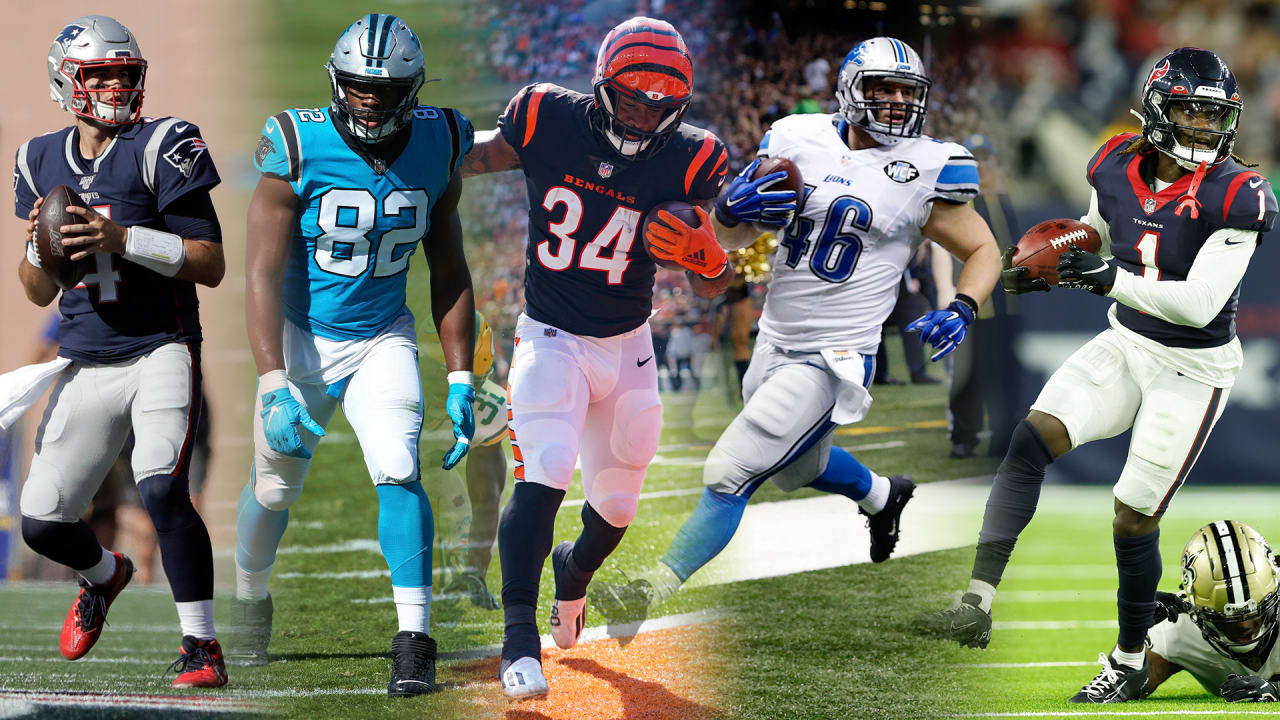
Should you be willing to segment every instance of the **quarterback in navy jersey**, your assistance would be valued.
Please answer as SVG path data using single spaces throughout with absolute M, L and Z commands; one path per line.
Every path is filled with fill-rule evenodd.
M 16 214 L 25 221 L 29 251 L 18 272 L 29 300 L 44 307 L 59 295 L 59 287 L 42 268 L 30 242 L 43 196 L 61 184 L 75 188 L 89 208 L 69 208 L 81 221 L 61 228 L 71 260 L 88 258 L 93 268 L 75 288 L 61 292 L 58 340 L 64 364 L 37 434 L 36 449 L 21 501 L 23 537 L 32 549 L 81 573 L 81 591 L 63 626 L 60 651 L 70 660 L 84 656 L 100 636 L 108 607 L 133 576 L 131 560 L 102 547 L 81 517 L 131 431 L 136 439 L 131 460 L 141 497 L 156 529 L 163 563 L 176 602 L 183 637 L 175 687 L 219 687 L 227 678 L 212 619 L 213 567 L 209 534 L 188 498 L 188 473 L 202 402 L 200 387 L 200 330 L 195 283 L 216 287 L 225 273 L 220 230 L 209 192 L 220 180 L 197 126 L 180 118 L 143 118 L 141 111 L 147 65 L 132 34 L 113 18 L 86 15 L 69 22 L 53 41 L 49 58 L 51 96 L 76 117 L 73 126 L 29 140 L 18 149 L 15 168 Z
M 1260 237 L 1275 224 L 1277 205 L 1268 180 L 1231 155 L 1243 103 L 1233 73 L 1215 53 L 1197 48 L 1179 48 L 1161 59 L 1148 74 L 1142 93 L 1142 133 L 1115 135 L 1100 148 L 1086 167 L 1086 178 L 1093 189 L 1090 207 L 1082 221 L 1097 229 L 1103 241 L 1099 255 L 1072 248 L 1059 257 L 1059 287 L 1087 290 L 1116 299 L 1109 311 L 1109 328 L 1076 352 L 1051 376 L 1014 436 L 992 486 L 969 589 L 958 605 L 934 616 L 938 630 L 965 644 L 985 647 L 991 635 L 990 605 L 1018 535 L 1032 517 L 1047 464 L 1077 446 L 1133 429 L 1129 456 L 1115 486 L 1114 542 L 1120 581 L 1118 593 L 1119 634 L 1115 649 L 1099 657 L 1104 669 L 1071 702 L 1120 702 L 1144 697 L 1150 675 L 1142 644 L 1152 621 L 1161 569 L 1158 523 L 1198 457 L 1224 406 L 1244 358 L 1234 323 L 1240 284 Z M 1029 279 L 1026 268 L 1009 268 L 1009 251 L 1003 278 L 1007 292 L 1049 291 L 1044 279 Z
M 509 420 L 517 481 L 498 528 L 506 625 L 499 679 L 510 698 L 547 693 L 535 620 L 540 570 L 550 552 L 557 587 L 549 625 L 559 647 L 574 647 L 583 626 L 587 583 L 620 541 L 635 513 L 647 466 L 656 452 L 661 426 L 661 408 L 649 325 L 656 264 L 636 237 L 646 213 L 662 201 L 683 201 L 697 206 L 697 228 L 661 211 L 646 238 L 656 258 L 683 266 L 695 292 L 707 298 L 723 293 L 734 273 L 715 235 L 716 224 L 703 209 L 716 198 L 727 170 L 727 151 L 713 134 L 680 122 L 693 90 L 693 66 L 682 37 L 668 22 L 637 16 L 608 32 L 598 52 L 592 96 L 545 83 L 527 86 L 512 99 L 494 131 L 482 133 L 464 163 L 464 175 L 519 169 L 525 174 L 530 204 L 525 287 L 526 307 L 519 320 L 509 379 Z M 580 453 L 586 501 L 582 509 L 583 530 L 577 541 L 550 548 L 555 517 Z

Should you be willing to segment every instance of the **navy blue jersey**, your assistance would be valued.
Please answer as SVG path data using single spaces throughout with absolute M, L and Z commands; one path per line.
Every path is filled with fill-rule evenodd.
M 89 161 L 79 154 L 79 131 L 73 126 L 33 138 L 18 149 L 14 174 L 17 216 L 25 221 L 35 201 L 63 183 L 78 191 L 85 203 L 123 227 L 138 226 L 173 232 L 164 222 L 163 212 L 189 193 L 205 193 L 221 181 L 197 127 L 178 118 L 147 119 L 123 129 L 100 156 Z M 197 298 L 193 282 L 166 277 L 111 253 L 96 253 L 93 267 L 78 287 L 63 292 L 60 299 L 59 354 L 74 360 L 101 363 L 121 362 L 171 342 L 201 340 Z
M 1157 151 L 1151 149 L 1144 152 L 1124 152 L 1137 136 L 1128 132 L 1114 137 L 1101 147 L 1088 165 L 1087 178 L 1097 192 L 1099 212 L 1109 225 L 1112 253 L 1120 267 L 1134 274 L 1163 281 L 1184 281 L 1198 252 L 1212 232 L 1226 228 L 1267 232 L 1274 226 L 1278 204 L 1267 179 L 1229 158 L 1207 171 L 1193 197 L 1197 204 L 1187 199 L 1194 173 L 1187 173 L 1172 185 L 1157 194 L 1148 183 L 1154 173 Z M 1200 348 L 1221 346 L 1235 338 L 1235 320 L 1239 291 L 1238 286 L 1217 316 L 1203 328 L 1174 324 L 1119 303 L 1116 309 L 1119 322 L 1135 332 L 1170 347 Z
M 525 284 L 526 313 L 536 320 L 582 336 L 607 337 L 630 331 L 646 322 L 651 311 L 655 268 L 637 235 L 643 214 L 660 202 L 676 200 L 700 204 L 717 196 L 727 168 L 727 151 L 713 134 L 683 123 L 663 148 L 650 158 L 633 162 L 617 154 L 591 127 L 592 97 L 549 84 L 526 86 L 512 100 L 498 123 L 503 137 L 517 153 L 526 178 L 530 208 Z

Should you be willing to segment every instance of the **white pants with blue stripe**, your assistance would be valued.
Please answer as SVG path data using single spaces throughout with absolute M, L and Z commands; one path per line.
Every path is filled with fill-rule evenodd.
M 825 470 L 835 427 L 831 417 L 845 384 L 821 353 L 787 351 L 758 341 L 743 383 L 744 408 L 719 438 L 704 466 L 704 484 L 718 492 L 749 495 L 763 482 L 770 479 L 783 490 L 790 491 L 809 484 Z M 874 356 L 862 356 L 862 387 L 869 387 L 874 371 Z

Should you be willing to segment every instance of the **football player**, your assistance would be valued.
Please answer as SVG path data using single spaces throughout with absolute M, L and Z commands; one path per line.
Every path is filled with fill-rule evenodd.
M 1150 629 L 1145 652 L 1152 671 L 1145 693 L 1151 694 L 1164 680 L 1185 669 L 1207 690 L 1232 702 L 1275 702 L 1280 699 L 1280 650 L 1276 641 L 1280 633 L 1277 611 L 1280 607 L 1280 566 L 1266 540 L 1252 528 L 1236 521 L 1220 520 L 1198 529 L 1189 540 L 1182 555 L 1182 581 L 1179 594 L 1157 593 L 1156 624 Z
M 998 469 L 985 512 L 970 584 L 959 604 L 931 617 L 930 629 L 967 645 L 984 648 L 990 640 L 992 600 L 1017 538 L 1034 513 L 1047 464 L 1075 447 L 1132 429 L 1129 456 L 1115 486 L 1114 546 L 1119 575 L 1118 603 L 1119 635 L 1101 673 L 1070 700 L 1074 702 L 1121 702 L 1142 696 L 1150 672 L 1142 641 L 1151 622 L 1161 570 L 1158 522 L 1195 462 L 1222 411 L 1243 359 L 1234 321 L 1240 283 L 1261 235 L 1276 222 L 1276 200 L 1267 179 L 1231 156 L 1243 102 L 1234 75 L 1216 54 L 1204 49 L 1180 48 L 1163 57 L 1149 73 L 1141 95 L 1142 134 L 1121 133 L 1107 141 L 1088 164 L 1085 177 L 1093 189 L 1089 210 L 1081 220 L 1098 230 L 1103 242 L 1099 255 L 1073 248 L 1059 256 L 1060 288 L 1081 289 L 1116 299 L 1108 313 L 1110 327 L 1077 351 L 1051 376 L 1027 416 L 1015 429 L 1007 454 Z M 1012 247 L 1006 253 L 1002 282 L 1009 293 L 1050 290 L 1044 278 L 1029 279 L 1027 268 L 1011 268 Z
M 195 285 L 217 286 L 225 273 L 220 226 L 208 191 L 221 182 L 197 126 L 177 117 L 143 118 L 141 113 L 147 64 L 132 33 L 115 19 L 96 15 L 76 18 L 60 30 L 49 51 L 48 64 L 51 97 L 76 118 L 72 126 L 31 139 L 18 148 L 14 173 L 17 216 L 23 219 L 29 245 L 18 274 L 28 298 L 39 307 L 60 299 L 59 355 L 70 363 L 60 374 L 38 431 L 35 452 L 21 498 L 23 537 L 32 550 L 79 572 L 81 590 L 62 627 L 60 650 L 68 660 L 83 657 L 100 637 L 109 607 L 135 572 L 129 557 L 104 549 L 81 516 L 132 431 L 136 438 L 130 461 L 141 498 L 155 528 L 163 564 L 177 607 L 182 639 L 174 687 L 220 687 L 228 680 L 212 620 L 213 566 L 209 535 L 188 494 L 188 474 L 202 403 L 200 388 L 200 330 Z M 42 197 L 59 185 L 74 187 L 89 208 L 68 207 L 80 220 L 60 228 L 70 260 L 88 260 L 92 269 L 75 288 L 63 291 L 43 269 L 31 242 Z
M 254 417 L 255 453 L 250 481 L 242 493 L 237 516 L 237 586 L 232 619 L 246 637 L 233 653 L 248 665 L 266 663 L 272 605 L 267 584 L 291 505 L 299 498 L 312 454 L 336 408 L 341 407 L 360 443 L 379 506 L 378 537 L 390 571 L 399 632 L 393 637 L 389 696 L 412 696 L 434 690 L 436 645 L 429 635 L 433 515 L 419 478 L 419 436 L 424 414 L 413 316 L 406 304 L 406 280 L 411 257 L 421 243 L 431 270 L 431 307 L 448 371 L 446 408 L 456 441 L 442 460 L 447 470 L 466 453 L 472 432 L 474 306 L 457 210 L 461 190 L 460 163 L 474 136 L 468 120 L 456 110 L 417 104 L 417 95 L 424 81 L 423 54 L 416 34 L 397 16 L 373 13 L 357 20 L 339 37 L 327 66 L 333 98 L 328 108 L 287 110 L 266 120 L 254 159 L 261 176 L 248 211 L 247 326 L 259 376 Z
M 525 87 L 512 99 L 494 131 L 484 134 L 464 163 L 467 174 L 523 169 L 530 199 L 524 313 L 519 317 L 509 379 L 509 417 L 516 481 L 498 528 L 505 627 L 500 673 L 504 694 L 517 698 L 546 694 L 535 616 L 541 570 L 552 545 L 554 518 L 571 480 L 580 453 L 585 496 L 580 537 L 557 546 L 551 558 L 557 587 L 549 625 L 559 647 L 574 647 L 583 626 L 587 584 L 634 519 L 645 473 L 658 445 L 662 416 L 649 324 L 655 264 L 635 236 L 645 213 L 661 201 L 678 200 L 709 206 L 722 184 L 729 158 L 715 135 L 681 122 L 693 90 L 693 65 L 682 37 L 668 22 L 637 16 L 608 32 L 598 51 L 592 96 L 545 83 Z M 692 228 L 669 213 L 660 214 L 665 230 L 651 241 L 656 257 L 682 265 L 696 293 L 707 298 L 722 293 L 734 274 L 707 212 L 698 207 L 699 224 Z
M 878 36 L 854 46 L 839 72 L 837 113 L 793 115 L 776 121 L 760 142 L 758 157 L 791 159 L 807 183 L 797 214 L 767 213 L 755 220 L 782 229 L 753 356 L 743 381 L 744 408 L 719 438 L 704 464 L 704 495 L 658 565 L 625 586 L 608 586 L 596 598 L 611 618 L 640 619 L 651 603 L 667 598 L 726 546 L 738 528 L 750 496 L 768 479 L 786 492 L 806 487 L 849 497 L 869 519 L 871 560 L 887 560 L 897 543 L 900 516 L 915 488 L 908 476 L 878 476 L 832 442 L 835 427 L 862 419 L 872 402 L 869 392 L 882 325 L 896 304 L 901 278 L 912 251 L 927 237 L 964 261 L 955 301 L 909 325 L 934 347 L 933 361 L 943 358 L 964 340 L 966 329 L 999 277 L 999 252 L 989 228 L 969 204 L 979 190 L 977 164 L 964 147 L 923 135 L 930 83 L 918 54 L 901 40 Z M 757 230 L 734 216 L 735 208 L 781 192 L 768 189 L 771 175 L 751 182 L 758 159 L 736 177 L 716 202 L 721 224 L 736 226 L 723 234 L 726 244 L 737 247 L 754 241 Z

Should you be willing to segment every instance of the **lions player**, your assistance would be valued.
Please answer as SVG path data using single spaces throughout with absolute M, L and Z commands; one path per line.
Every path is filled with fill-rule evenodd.
M 1249 526 L 1230 520 L 1219 520 L 1202 527 L 1191 536 L 1182 554 L 1182 581 L 1179 594 L 1157 593 L 1156 624 L 1150 629 L 1145 654 L 1152 669 L 1146 695 L 1179 671 L 1186 669 L 1205 689 L 1232 702 L 1275 702 L 1280 700 L 1280 621 L 1276 620 L 1280 604 L 1280 562 L 1262 536 Z
M 509 420 L 517 481 L 498 528 L 505 626 L 500 676 L 504 693 L 513 698 L 546 694 L 535 616 L 541 570 L 552 544 L 555 515 L 570 483 L 580 451 L 586 500 L 582 510 L 583 530 L 575 542 L 561 543 L 552 556 L 556 593 L 549 624 L 558 646 L 573 647 L 583 627 L 587 585 L 635 516 L 646 470 L 657 449 L 662 418 L 649 325 L 655 264 L 635 241 L 643 215 L 661 201 L 677 200 L 709 205 L 720 189 L 728 163 L 727 152 L 713 134 L 680 122 L 693 90 L 693 66 L 682 37 L 668 22 L 637 16 L 609 31 L 598 52 L 593 96 L 546 84 L 527 86 L 512 99 L 494 132 L 486 134 L 465 162 L 468 174 L 523 168 L 530 202 L 525 289 L 527 305 L 518 322 L 509 382 Z M 650 240 L 657 256 L 683 265 L 696 293 L 706 297 L 722 293 L 734 274 L 708 215 L 699 207 L 700 225 L 691 228 L 669 213 L 661 216 L 669 228 Z
M 727 545 L 738 527 L 750 496 L 768 479 L 787 492 L 806 486 L 853 499 L 869 520 L 872 561 L 886 561 L 897 543 L 899 518 L 915 487 L 909 477 L 876 475 L 832 442 L 835 426 L 859 421 L 867 412 L 880 329 L 895 304 L 901 277 L 914 247 L 928 237 L 964 262 L 954 302 L 917 320 L 909 326 L 935 347 L 934 361 L 946 356 L 964 339 L 966 328 L 999 277 L 999 252 L 989 228 L 969 203 L 978 193 L 977 165 L 964 147 L 923 136 L 930 82 L 917 53 L 900 40 L 880 36 L 855 45 L 840 69 L 837 93 L 839 113 L 792 115 L 776 121 L 759 144 L 758 156 L 793 160 L 807 184 L 796 216 L 766 213 L 756 221 L 785 228 L 775 256 L 755 350 L 743 382 L 744 408 L 720 437 L 704 464 L 704 494 L 659 564 L 628 585 L 608 588 L 596 598 L 610 616 L 642 618 L 649 604 L 666 598 Z M 715 211 L 723 225 L 737 225 L 736 208 L 754 201 L 786 199 L 771 189 L 772 175 L 750 182 L 759 160 L 746 167 L 720 196 Z M 723 234 L 728 245 L 746 245 L 757 231 L 745 223 Z
M 328 64 L 332 98 L 329 108 L 288 110 L 266 120 L 254 159 L 261 176 L 248 213 L 247 302 L 248 331 L 259 375 L 254 420 L 255 452 L 250 481 L 242 493 L 237 518 L 237 587 L 232 622 L 248 636 L 235 653 L 249 663 L 265 663 L 273 607 L 266 585 L 291 505 L 299 498 L 312 453 L 339 404 L 360 442 L 379 503 L 378 538 L 389 569 L 400 629 L 393 639 L 389 696 L 410 696 L 434 690 L 436 644 L 428 635 L 431 582 L 432 511 L 419 479 L 418 440 L 423 418 L 414 318 L 405 303 L 409 259 L 422 242 L 431 268 L 431 304 L 448 371 L 447 411 L 457 440 L 443 459 L 446 469 L 460 461 L 472 436 L 472 345 L 474 310 L 457 209 L 462 184 L 457 170 L 473 139 L 470 123 L 456 110 L 417 105 L 417 94 L 424 81 L 423 52 L 413 31 L 398 17 L 374 13 L 357 19 L 338 39 Z
M 83 657 L 99 638 L 109 606 L 133 576 L 131 559 L 103 548 L 81 517 L 131 432 L 136 436 L 131 462 L 141 498 L 153 522 L 183 635 L 174 687 L 219 687 L 228 681 L 212 618 L 213 566 L 209 535 L 188 494 L 188 471 L 202 404 L 200 388 L 200 330 L 195 283 L 215 287 L 224 275 L 221 233 L 209 192 L 220 180 L 197 126 L 175 117 L 143 118 L 141 112 L 147 64 L 131 31 L 110 17 L 85 15 L 69 22 L 54 39 L 48 58 L 51 97 L 75 116 L 75 125 L 31 139 L 18 149 L 14 174 L 17 216 L 23 219 L 29 248 L 18 273 L 29 300 L 43 307 L 59 296 L 59 287 L 42 269 L 31 242 L 42 197 L 61 183 L 77 189 L 89 208 L 68 208 L 82 221 L 61 227 L 72 260 L 90 258 L 93 269 L 77 287 L 60 293 L 59 355 L 70 362 L 58 379 L 38 431 L 35 453 L 21 499 L 23 537 L 32 550 L 79 572 L 81 590 L 62 628 L 60 650 L 68 660 Z
M 1094 189 L 1089 210 L 1082 220 L 1097 229 L 1103 240 L 1101 256 L 1072 248 L 1059 258 L 1060 287 L 1082 289 L 1117 299 L 1108 312 L 1110 327 L 1077 351 L 1051 376 L 1027 416 L 1015 430 L 1006 456 L 997 472 L 985 513 L 969 588 L 957 606 L 933 615 L 931 629 L 967 645 L 984 648 L 990 640 L 992 600 L 1017 538 L 1034 513 L 1047 464 L 1076 446 L 1133 429 L 1129 456 L 1115 487 L 1114 545 L 1119 575 L 1119 637 L 1098 676 L 1071 699 L 1075 702 L 1120 702 L 1141 697 L 1150 672 L 1142 644 L 1151 621 L 1161 569 L 1158 522 L 1200 453 L 1223 408 L 1243 359 L 1234 323 L 1240 283 L 1262 232 L 1274 226 L 1277 203 L 1267 179 L 1231 157 L 1242 103 L 1234 75 L 1216 54 L 1204 49 L 1180 48 L 1163 57 L 1149 73 L 1142 92 L 1142 135 L 1120 134 L 1107 141 L 1090 160 L 1085 177 Z M 1008 268 L 1009 250 L 1003 279 L 1007 292 L 1049 291 L 1044 279 L 1027 279 L 1026 268 Z

